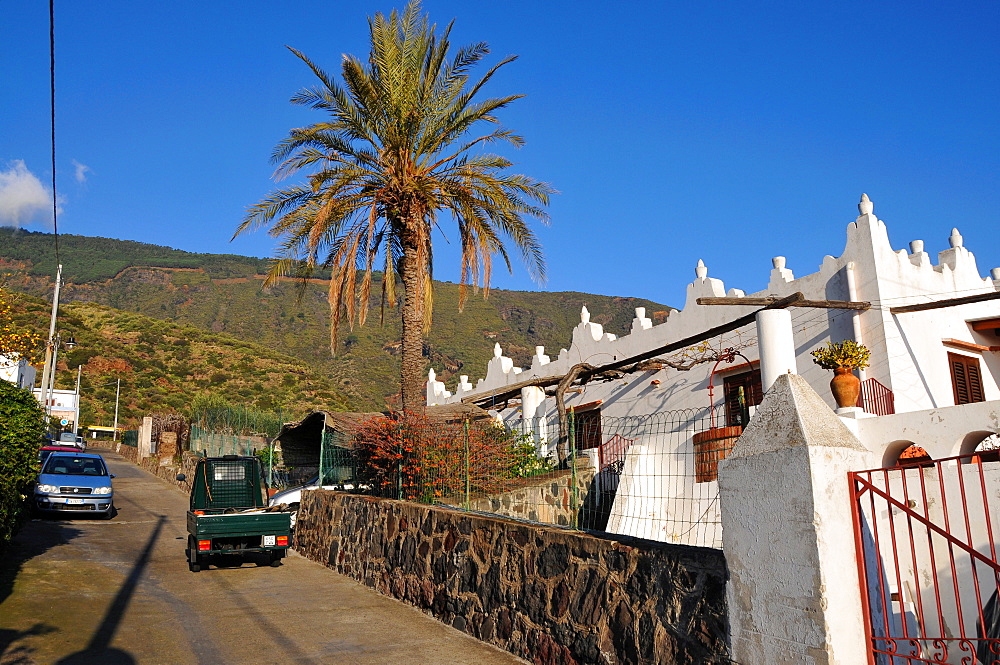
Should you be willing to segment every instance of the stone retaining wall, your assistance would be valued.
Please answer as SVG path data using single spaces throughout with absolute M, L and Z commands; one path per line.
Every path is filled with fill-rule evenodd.
M 586 503 L 594 481 L 595 471 L 592 466 L 580 464 L 576 471 L 575 479 L 571 470 L 559 471 L 526 480 L 523 486 L 495 495 L 471 498 L 468 509 L 553 525 L 568 526 L 574 522 L 574 513 L 579 514 L 579 508 Z M 572 497 L 574 481 L 576 485 L 576 498 Z
M 672 663 L 681 665 L 728 663 L 728 627 L 725 602 L 726 566 L 721 551 L 673 545 L 623 537 L 599 537 L 585 533 L 480 516 L 445 508 L 324 491 L 304 492 L 296 530 L 296 548 L 301 554 L 354 578 L 384 594 L 403 600 L 482 640 L 542 665 Z

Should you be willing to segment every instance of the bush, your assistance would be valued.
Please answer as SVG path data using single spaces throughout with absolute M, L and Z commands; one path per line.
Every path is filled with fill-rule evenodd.
M 472 494 L 494 494 L 510 488 L 512 479 L 544 472 L 552 468 L 548 460 L 538 460 L 534 445 L 523 436 L 512 433 L 490 421 L 465 424 L 445 424 L 431 421 L 421 415 L 406 414 L 399 416 L 373 418 L 358 427 L 354 439 L 358 460 L 358 479 L 363 483 L 371 485 L 380 496 L 428 502 Z
M 19 388 L 4 380 L 0 380 L 0 547 L 6 544 L 14 534 L 25 503 L 24 499 L 31 482 L 35 480 L 38 472 L 37 457 L 42 435 L 45 431 L 44 413 L 30 392 Z

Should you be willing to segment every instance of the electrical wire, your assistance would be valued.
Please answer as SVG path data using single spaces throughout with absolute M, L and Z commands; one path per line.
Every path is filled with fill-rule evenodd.
M 49 0 L 49 16 L 50 28 L 49 32 L 50 48 L 50 109 L 51 131 L 51 159 L 52 181 L 52 208 L 56 264 L 60 265 L 59 240 L 57 217 L 56 165 L 56 127 L 55 104 L 55 41 L 54 18 L 54 0 Z

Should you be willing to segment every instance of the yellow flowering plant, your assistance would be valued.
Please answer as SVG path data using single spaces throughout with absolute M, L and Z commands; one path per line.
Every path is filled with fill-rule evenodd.
M 43 347 L 41 336 L 33 331 L 25 330 L 14 321 L 14 305 L 16 301 L 16 297 L 0 283 L 0 355 L 9 358 L 23 358 L 29 363 L 34 364 L 40 361 L 40 354 Z
M 852 340 L 846 340 L 841 342 L 827 342 L 827 344 L 812 351 L 813 361 L 821 367 L 825 369 L 850 368 L 862 369 L 869 366 L 870 351 L 867 347 Z

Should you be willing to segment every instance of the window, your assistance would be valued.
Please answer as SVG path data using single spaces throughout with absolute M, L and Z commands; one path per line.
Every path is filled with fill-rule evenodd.
M 957 405 L 985 401 L 980 369 L 978 359 L 973 357 L 948 352 L 948 357 L 955 403 Z
M 579 412 L 574 412 L 574 443 L 577 450 L 585 450 L 599 447 L 602 442 L 601 425 L 601 413 L 599 408 L 595 408 Z
M 752 371 L 730 376 L 724 378 L 724 393 L 726 420 L 726 426 L 745 425 L 749 418 L 749 407 L 757 405 L 762 401 L 763 395 L 760 370 L 756 369 Z

